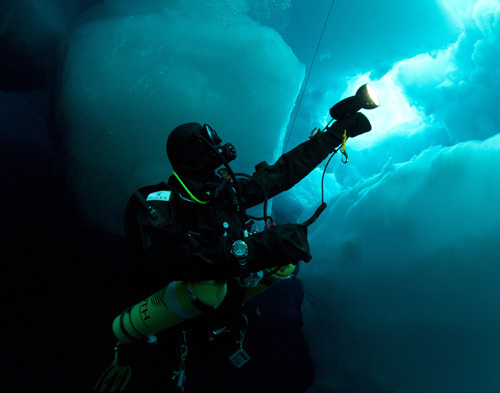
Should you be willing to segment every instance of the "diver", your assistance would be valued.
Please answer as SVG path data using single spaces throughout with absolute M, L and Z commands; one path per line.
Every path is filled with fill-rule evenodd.
M 118 349 L 137 346 L 162 340 L 162 335 L 175 337 L 179 345 L 169 347 L 175 358 L 171 363 L 176 370 L 172 378 L 179 391 L 184 391 L 186 380 L 186 366 L 197 335 L 210 334 L 209 342 L 217 342 L 219 334 L 229 340 L 227 361 L 238 369 L 250 360 L 243 346 L 244 333 L 250 317 L 243 314 L 243 304 L 273 283 L 292 276 L 299 261 L 310 262 L 311 257 L 307 236 L 307 226 L 303 224 L 275 224 L 267 211 L 268 200 L 295 185 L 348 139 L 371 130 L 370 121 L 362 114 L 354 111 L 325 127 L 324 132 L 315 132 L 309 139 L 283 155 L 273 165 L 263 162 L 255 166 L 255 172 L 251 176 L 233 172 L 229 163 L 236 158 L 236 148 L 230 143 L 223 143 L 216 131 L 206 124 L 190 123 L 179 125 L 168 136 L 166 150 L 173 172 L 167 182 L 140 188 L 129 199 L 125 215 L 126 236 L 134 264 L 135 293 L 137 304 L 124 310 L 113 322 L 113 332 L 119 341 L 114 362 L 97 383 L 95 389 L 102 391 L 123 389 L 130 378 L 131 370 L 124 362 L 117 362 Z M 247 214 L 247 208 L 263 203 L 263 217 L 253 217 Z M 258 231 L 255 220 L 264 220 L 264 230 Z

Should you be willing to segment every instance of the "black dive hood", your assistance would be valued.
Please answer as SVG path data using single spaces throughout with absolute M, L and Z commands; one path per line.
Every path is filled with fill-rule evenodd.
M 236 177 L 228 163 L 236 158 L 236 151 L 233 145 L 229 143 L 221 145 L 222 141 L 214 130 L 207 123 L 203 126 L 197 123 L 186 123 L 175 128 L 168 137 L 166 150 L 176 178 L 191 196 L 194 201 L 202 204 L 209 203 L 208 201 L 201 201 L 196 198 L 183 183 L 183 179 L 191 180 L 204 185 L 214 180 L 215 176 L 215 170 L 222 165 L 227 169 L 229 177 L 223 180 L 223 183 L 231 179 L 236 193 L 237 207 L 242 222 L 245 222 L 245 209 L 243 205 L 238 182 Z
M 226 165 L 236 158 L 236 151 L 233 145 L 229 143 L 221 145 L 222 141 L 215 131 L 208 124 L 203 126 L 197 123 L 186 123 L 175 128 L 170 134 L 167 140 L 166 148 L 168 157 L 174 170 L 179 176 L 198 181 L 203 181 L 213 177 L 214 171 L 222 165 Z

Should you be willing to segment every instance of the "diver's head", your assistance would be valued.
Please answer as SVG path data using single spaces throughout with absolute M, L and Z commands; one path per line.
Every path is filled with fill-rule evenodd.
M 233 145 L 229 143 L 221 145 L 222 141 L 215 131 L 207 123 L 203 126 L 197 123 L 186 123 L 175 128 L 169 135 L 166 148 L 168 157 L 173 169 L 179 176 L 194 180 L 201 181 L 205 180 L 207 176 L 211 176 L 218 167 L 231 161 L 236 158 L 236 151 Z

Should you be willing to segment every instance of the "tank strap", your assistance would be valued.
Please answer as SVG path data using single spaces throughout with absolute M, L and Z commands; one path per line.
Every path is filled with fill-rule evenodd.
M 194 306 L 203 312 L 213 312 L 218 307 L 209 306 L 200 301 L 194 294 L 190 288 L 189 283 L 186 283 L 186 290 L 190 298 L 190 299 Z
M 124 310 L 120 316 L 119 323 L 123 334 L 129 339 L 134 342 L 143 342 L 143 340 L 147 339 L 147 337 L 143 335 L 134 328 L 137 334 L 141 336 L 142 338 L 140 339 L 131 335 L 127 330 L 125 327 L 124 322 L 125 315 L 128 314 L 130 319 L 130 313 L 129 313 L 132 308 L 133 307 L 129 307 Z M 131 326 L 134 327 L 132 323 L 131 322 Z
M 170 283 L 167 287 L 165 291 L 165 295 L 167 303 L 171 310 L 179 317 L 185 320 L 189 319 L 197 315 L 197 314 L 192 313 L 185 309 L 179 302 L 175 293 L 175 288 L 178 282 L 175 281 Z

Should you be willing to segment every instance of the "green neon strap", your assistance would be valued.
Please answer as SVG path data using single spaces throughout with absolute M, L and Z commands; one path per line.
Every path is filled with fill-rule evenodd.
M 194 201 L 200 204 L 207 204 L 210 202 L 208 201 L 202 201 L 196 198 L 190 191 L 180 178 L 176 173 L 177 172 L 173 171 L 173 174 L 191 198 Z

